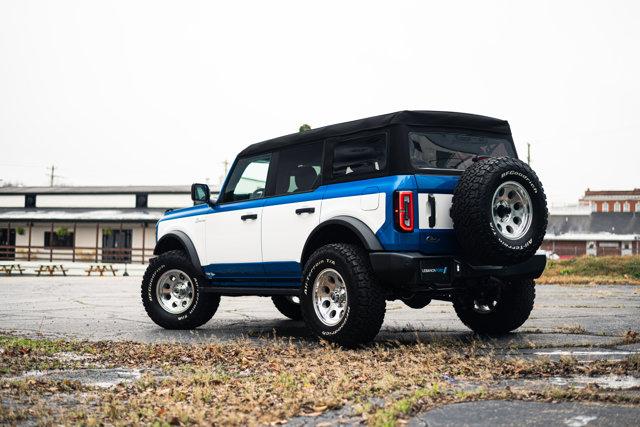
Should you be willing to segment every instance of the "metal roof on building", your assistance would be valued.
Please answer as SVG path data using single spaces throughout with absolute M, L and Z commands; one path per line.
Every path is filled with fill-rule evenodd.
M 560 235 L 546 234 L 545 236 L 545 240 L 552 241 L 617 241 L 615 242 L 624 241 L 640 240 L 640 235 L 636 234 L 623 234 L 601 233 L 568 233 Z
M 640 233 L 640 214 L 628 212 L 594 212 L 587 215 L 549 215 L 547 231 L 548 235 L 558 235 L 570 233 L 575 234 L 583 234 L 604 233 L 636 235 Z
M 62 209 L 58 208 L 44 209 L 13 209 L 0 209 L 0 221 L 7 222 L 72 222 L 106 222 L 110 221 L 121 222 L 144 221 L 155 222 L 161 218 L 165 211 L 164 209 Z
M 190 193 L 190 186 L 180 185 L 174 185 L 170 186 L 64 186 L 42 187 L 0 187 L 0 195 L 33 194 L 127 194 L 144 193 L 153 194 Z

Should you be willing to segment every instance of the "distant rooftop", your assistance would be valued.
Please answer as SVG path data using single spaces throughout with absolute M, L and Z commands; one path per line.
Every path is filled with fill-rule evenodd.
M 587 189 L 585 192 L 584 197 L 593 196 L 640 196 L 640 188 L 636 188 L 631 190 L 595 190 Z
M 190 186 L 180 185 L 174 185 L 170 186 L 64 186 L 42 187 L 0 187 L 0 195 L 5 194 L 98 194 L 123 194 L 144 193 L 153 194 L 186 193 L 190 193 Z M 217 192 L 212 189 L 212 192 Z
M 88 221 L 150 221 L 154 222 L 161 218 L 165 209 L 77 209 L 58 209 L 39 209 L 35 210 L 15 209 L 0 209 L 0 221 L 35 221 L 39 222 L 60 221 L 75 221 L 79 222 Z

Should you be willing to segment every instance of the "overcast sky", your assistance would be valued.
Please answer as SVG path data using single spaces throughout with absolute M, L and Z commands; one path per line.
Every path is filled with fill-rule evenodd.
M 481 1 L 387 2 L 171 1 L 0 1 L 0 179 L 31 185 L 47 185 L 47 166 L 54 164 L 60 176 L 56 183 L 72 185 L 133 184 L 188 184 L 206 179 L 218 183 L 225 159 L 232 161 L 237 152 L 249 144 L 296 131 L 303 122 L 315 127 L 405 109 L 449 110 L 481 114 L 509 120 L 520 155 L 526 158 L 526 142 L 532 144 L 532 163 L 553 203 L 574 202 L 585 189 L 640 188 L 640 1 Z

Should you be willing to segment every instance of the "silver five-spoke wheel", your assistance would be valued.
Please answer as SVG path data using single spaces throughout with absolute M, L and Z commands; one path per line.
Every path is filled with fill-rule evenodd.
M 508 181 L 501 184 L 496 190 L 493 197 L 492 206 L 492 218 L 495 227 L 502 236 L 510 240 L 517 240 L 523 237 L 528 231 L 531 225 L 532 219 L 532 204 L 531 199 L 527 191 L 520 183 L 513 181 Z
M 190 308 L 193 302 L 194 294 L 194 286 L 189 276 L 181 270 L 175 269 L 167 271 L 160 276 L 156 289 L 156 293 L 157 299 L 164 310 L 172 314 L 182 314 Z
M 313 285 L 312 296 L 315 312 L 319 320 L 327 326 L 333 326 L 339 323 L 344 317 L 347 308 L 348 298 L 346 285 L 343 278 L 335 269 L 328 268 L 321 271 L 317 276 Z

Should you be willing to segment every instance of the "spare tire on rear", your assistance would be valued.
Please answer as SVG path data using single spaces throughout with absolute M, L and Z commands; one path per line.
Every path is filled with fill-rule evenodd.
M 468 260 L 473 263 L 497 265 L 510 265 L 525 261 L 535 254 L 545 236 L 548 215 L 545 195 L 541 184 L 535 172 L 525 163 L 515 158 L 501 157 L 481 160 L 469 167 L 462 175 L 454 192 L 451 214 L 457 239 Z

